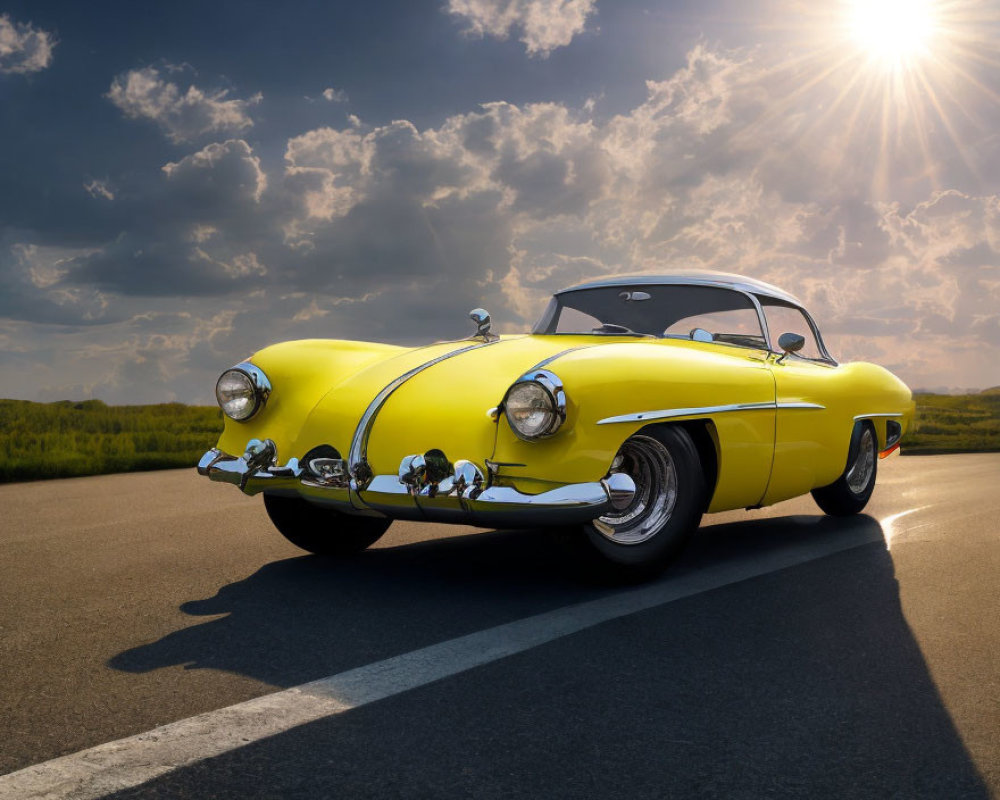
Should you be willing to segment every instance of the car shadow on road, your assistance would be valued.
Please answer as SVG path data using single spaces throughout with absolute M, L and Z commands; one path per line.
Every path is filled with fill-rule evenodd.
M 560 640 L 568 663 L 548 657 L 550 674 L 527 654 L 454 678 L 479 688 L 453 691 L 458 704 L 447 720 L 449 741 L 476 742 L 475 751 L 450 752 L 437 720 L 429 720 L 420 701 L 393 699 L 391 726 L 370 707 L 352 710 L 350 726 L 326 719 L 222 757 L 245 775 L 276 785 L 288 753 L 307 751 L 317 735 L 337 757 L 313 777 L 296 776 L 295 790 L 376 796 L 379 785 L 390 793 L 399 775 L 418 776 L 425 787 L 443 781 L 472 797 L 486 786 L 498 797 L 524 790 L 535 753 L 547 753 L 536 796 L 816 796 L 968 797 L 989 797 L 950 717 L 902 611 L 892 558 L 881 541 L 693 596 Z M 346 563 L 303 556 L 269 564 L 243 580 L 223 586 L 213 598 L 186 601 L 181 608 L 192 616 L 227 614 L 117 655 L 109 663 L 117 670 L 144 672 L 178 664 L 240 673 L 284 688 L 498 624 L 619 591 L 580 584 L 563 565 L 563 551 L 551 539 L 529 532 L 492 532 L 374 550 Z M 841 521 L 812 515 L 706 525 L 662 581 L 669 582 L 694 572 L 759 556 L 824 537 L 881 533 L 877 520 L 864 516 Z M 194 769 L 201 787 L 229 797 L 210 765 Z M 388 774 L 376 766 L 387 761 L 396 765 Z M 517 695 L 516 704 L 490 698 Z M 506 753 L 502 769 L 493 754 Z
M 621 591 L 584 580 L 568 560 L 564 544 L 544 531 L 493 531 L 374 549 L 345 560 L 306 555 L 268 563 L 246 578 L 220 587 L 215 596 L 181 602 L 179 610 L 192 617 L 225 616 L 175 631 L 154 642 L 123 651 L 108 662 L 116 670 L 141 673 L 179 664 L 191 669 L 215 669 L 242 674 L 279 687 L 287 687 L 486 628 Z M 658 580 L 667 582 L 708 567 L 754 558 L 823 536 L 847 535 L 879 524 L 867 515 L 838 521 L 824 516 L 791 516 L 703 526 L 678 560 Z
M 139 673 L 176 665 L 236 672 L 280 687 L 291 686 L 482 629 L 614 593 L 621 588 L 593 582 L 572 564 L 564 540 L 543 530 L 484 532 L 375 549 L 344 560 L 305 555 L 266 564 L 247 578 L 225 585 L 212 597 L 182 602 L 179 610 L 192 617 L 226 615 L 222 618 L 181 629 L 154 642 L 119 653 L 108 662 L 116 670 Z M 712 565 L 759 556 L 827 533 L 834 535 L 875 522 L 864 516 L 846 523 L 821 516 L 793 516 L 702 527 L 682 555 L 660 580 L 669 581 Z

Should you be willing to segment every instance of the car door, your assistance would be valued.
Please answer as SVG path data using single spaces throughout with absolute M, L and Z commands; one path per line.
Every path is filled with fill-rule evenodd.
M 801 350 L 792 354 L 774 353 L 767 358 L 775 386 L 776 411 L 774 456 L 770 479 L 762 503 L 766 505 L 803 494 L 836 479 L 843 467 L 838 454 L 849 438 L 850 430 L 841 430 L 843 421 L 836 417 L 830 401 L 837 393 L 839 367 L 827 357 L 808 320 L 801 310 L 789 304 L 761 298 L 773 348 L 782 334 L 793 333 L 804 336 L 805 342 Z

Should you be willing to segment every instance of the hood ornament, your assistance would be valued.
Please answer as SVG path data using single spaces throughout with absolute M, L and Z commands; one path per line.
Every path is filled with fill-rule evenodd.
M 469 317 L 477 326 L 477 332 L 471 338 L 481 337 L 484 342 L 496 341 L 500 337 L 490 332 L 491 328 L 491 317 L 488 311 L 482 308 L 476 308 L 469 312 Z

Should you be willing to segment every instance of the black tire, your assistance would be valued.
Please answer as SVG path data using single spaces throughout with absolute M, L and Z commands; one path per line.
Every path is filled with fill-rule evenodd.
M 362 551 L 378 540 L 390 526 L 392 520 L 386 518 L 350 515 L 310 503 L 304 499 L 264 493 L 264 506 L 273 524 L 288 541 L 304 550 L 318 555 L 342 557 L 353 555 Z
M 843 473 L 837 480 L 827 486 L 812 490 L 811 494 L 817 504 L 826 514 L 834 516 L 847 516 L 859 513 L 866 507 L 874 489 L 877 475 L 878 447 L 875 430 L 871 423 L 866 421 L 859 421 L 853 429 L 847 464 Z
M 625 442 L 616 457 L 613 471 L 627 472 L 636 483 L 636 494 L 629 506 L 621 510 L 612 510 L 593 523 L 587 523 L 576 538 L 584 565 L 591 574 L 602 579 L 621 580 L 642 580 L 661 572 L 679 552 L 697 528 L 706 504 L 706 485 L 697 449 L 688 433 L 680 426 L 666 426 L 642 430 Z

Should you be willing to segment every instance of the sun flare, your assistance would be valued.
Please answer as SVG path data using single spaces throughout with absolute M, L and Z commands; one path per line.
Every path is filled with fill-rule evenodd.
M 849 24 L 853 40 L 871 57 L 893 64 L 916 58 L 927 53 L 937 30 L 934 4 L 928 0 L 852 0 L 849 10 Z
M 977 163 L 973 143 L 993 129 L 1000 109 L 1000 93 L 993 87 L 1000 68 L 1000 4 L 974 0 L 838 0 L 829 3 L 779 0 L 790 13 L 774 22 L 775 30 L 786 32 L 787 40 L 800 45 L 774 57 L 769 72 L 779 89 L 774 103 L 745 131 L 748 137 L 767 135 L 767 126 L 796 108 L 802 113 L 787 139 L 794 147 L 809 147 L 833 174 L 870 176 L 872 196 L 885 198 L 899 176 L 907 176 L 908 187 L 924 183 L 940 189 L 945 169 L 953 171 L 961 163 L 969 180 L 976 180 L 984 165 Z

